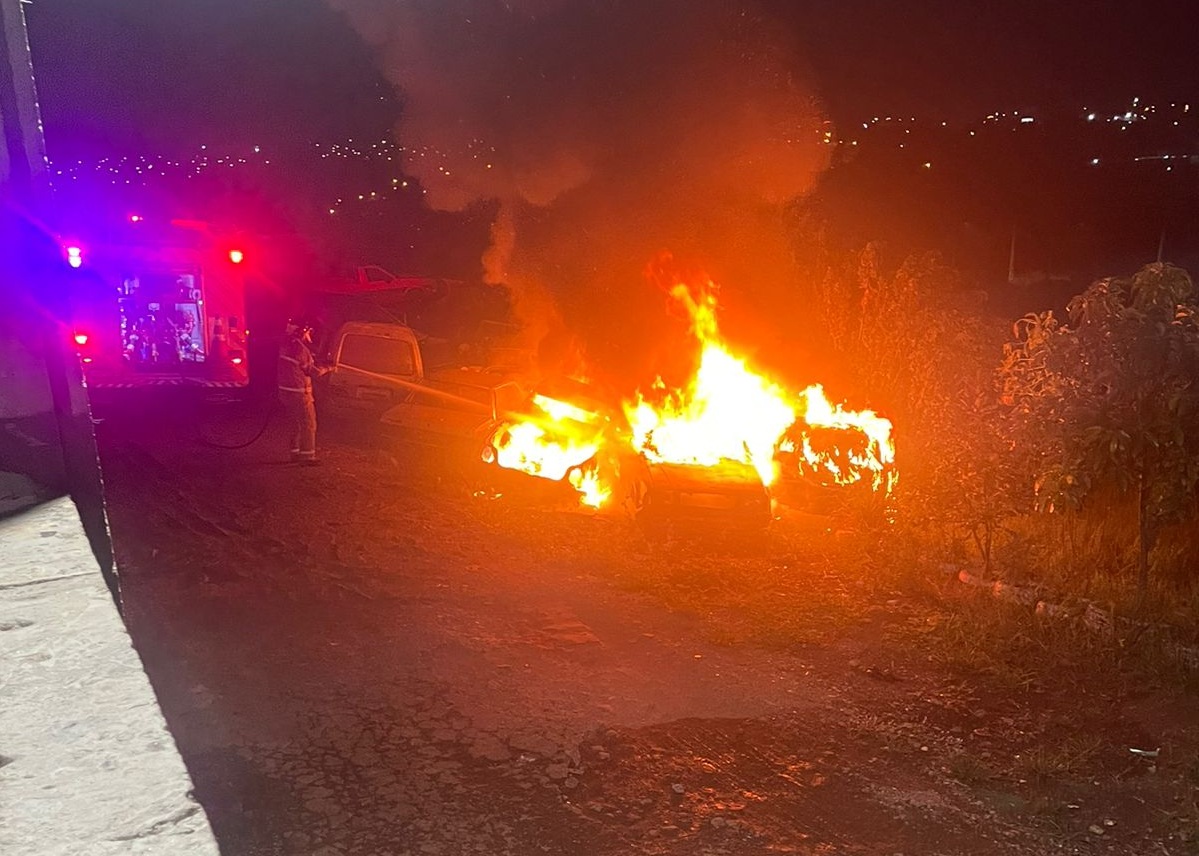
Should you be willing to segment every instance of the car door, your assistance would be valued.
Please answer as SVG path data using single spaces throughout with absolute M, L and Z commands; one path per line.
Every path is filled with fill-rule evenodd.
M 328 380 L 329 402 L 337 407 L 367 410 L 385 410 L 409 399 L 419 384 L 419 365 L 415 342 L 407 337 L 351 328 L 343 332 L 337 345 L 333 371 Z

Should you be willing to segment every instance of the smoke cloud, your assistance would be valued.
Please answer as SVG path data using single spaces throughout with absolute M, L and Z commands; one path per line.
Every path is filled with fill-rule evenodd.
M 486 280 L 506 283 L 527 306 L 557 306 L 559 318 L 540 318 L 543 327 L 560 322 L 581 337 L 591 360 L 631 369 L 661 337 L 665 297 L 645 284 L 642 274 L 648 261 L 663 251 L 702 263 L 728 289 L 785 290 L 791 253 L 782 224 L 784 203 L 808 192 L 827 163 L 829 128 L 787 34 L 750 4 L 719 0 L 330 0 L 377 50 L 380 64 L 403 98 L 403 117 L 396 131 L 405 150 L 404 170 L 423 185 L 429 206 L 453 212 L 480 205 L 497 206 L 491 246 L 482 258 Z

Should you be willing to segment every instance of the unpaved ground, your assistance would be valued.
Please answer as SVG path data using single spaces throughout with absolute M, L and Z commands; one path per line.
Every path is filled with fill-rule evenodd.
M 869 584 L 833 561 L 833 536 L 793 537 L 794 520 L 765 535 L 652 542 L 627 520 L 568 513 L 551 490 L 509 482 L 498 499 L 464 470 L 419 447 L 324 429 L 325 465 L 309 469 L 280 464 L 275 431 L 243 451 L 218 450 L 195 442 L 192 417 L 175 422 L 117 419 L 99 427 L 129 624 L 225 854 L 662 854 L 1189 853 L 1197 778 L 1194 700 L 1155 689 L 1031 682 L 1022 689 L 948 668 L 919 639 L 952 605 Z M 748 590 L 779 578 L 800 592 L 792 633 L 764 640 L 736 592 L 710 582 L 732 568 Z M 221 422 L 215 438 L 230 445 L 254 433 L 253 418 Z M 1128 746 L 1164 749 L 1155 767 L 1128 754 Z M 687 592 L 685 611 L 660 593 L 662 579 Z

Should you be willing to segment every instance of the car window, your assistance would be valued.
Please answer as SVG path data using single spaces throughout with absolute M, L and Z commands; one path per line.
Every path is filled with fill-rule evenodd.
M 491 392 L 488 388 L 451 382 L 441 382 L 436 385 L 448 395 L 444 401 L 445 406 L 458 410 L 472 411 L 491 410 Z
M 337 364 L 377 374 L 407 376 L 415 376 L 415 355 L 412 345 L 408 341 L 358 334 L 347 334 L 343 338 Z

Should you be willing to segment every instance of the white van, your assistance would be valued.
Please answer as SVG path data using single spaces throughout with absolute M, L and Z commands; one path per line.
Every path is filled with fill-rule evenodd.
M 477 439 L 481 445 L 502 416 L 523 406 L 529 393 L 507 373 L 452 365 L 444 342 L 422 338 L 408 326 L 371 322 L 348 322 L 341 326 L 327 350 L 332 369 L 321 382 L 322 407 L 337 414 L 356 412 L 378 414 L 381 422 L 430 439 L 445 438 Z

